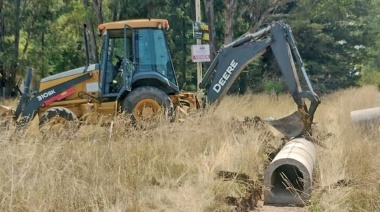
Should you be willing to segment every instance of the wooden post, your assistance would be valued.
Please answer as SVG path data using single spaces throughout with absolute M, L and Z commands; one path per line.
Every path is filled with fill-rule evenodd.
M 197 62 L 197 89 L 199 92 L 199 85 L 202 80 L 202 64 L 201 62 Z M 195 0 L 195 6 L 196 16 L 196 20 L 197 22 L 201 22 L 201 15 L 200 4 L 200 0 Z M 200 45 L 201 43 L 201 39 L 197 39 L 197 45 Z

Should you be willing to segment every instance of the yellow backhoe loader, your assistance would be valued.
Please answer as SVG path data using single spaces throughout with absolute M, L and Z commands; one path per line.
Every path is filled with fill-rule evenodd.
M 136 123 L 153 122 L 158 118 L 165 117 L 172 121 L 176 111 L 183 111 L 184 103 L 187 110 L 192 110 L 212 104 L 218 104 L 226 94 L 238 76 L 247 65 L 262 54 L 271 49 L 284 77 L 287 87 L 297 106 L 296 112 L 289 116 L 281 119 L 268 122 L 285 135 L 293 137 L 302 135 L 310 132 L 314 114 L 320 101 L 313 89 L 294 41 L 290 27 L 282 22 L 276 22 L 254 33 L 248 34 L 221 48 L 211 64 L 199 86 L 204 90 L 203 98 L 199 101 L 195 93 L 187 92 L 181 92 L 178 86 L 170 54 L 166 43 L 165 32 L 169 27 L 168 21 L 164 19 L 139 19 L 105 23 L 98 26 L 99 34 L 103 41 L 100 57 L 100 62 L 96 64 L 86 64 L 86 66 L 63 72 L 41 79 L 39 92 L 32 96 L 29 91 L 29 86 L 33 70 L 27 69 L 25 88 L 18 106 L 15 111 L 6 106 L 1 108 L 3 116 L 10 117 L 19 125 L 25 125 L 38 114 L 40 126 L 51 120 L 97 123 L 101 116 L 113 117 L 122 112 L 131 115 L 131 120 Z M 301 70 L 307 84 L 308 90 L 303 92 L 299 81 L 295 63 Z M 305 103 L 305 99 L 311 100 L 309 108 Z M 88 57 L 87 43 L 85 38 L 87 61 Z

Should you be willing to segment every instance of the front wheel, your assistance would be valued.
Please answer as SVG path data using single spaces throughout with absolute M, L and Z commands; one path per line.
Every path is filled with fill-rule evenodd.
M 148 127 L 155 126 L 162 120 L 168 120 L 172 121 L 174 116 L 174 108 L 173 104 L 171 100 L 167 94 L 161 90 L 155 87 L 147 86 L 143 86 L 135 89 L 127 95 L 122 104 L 122 110 L 130 114 L 133 122 L 138 125 L 144 127 Z
M 44 112 L 41 116 L 39 120 L 39 124 L 41 133 L 46 134 L 54 134 L 61 135 L 69 133 L 69 134 L 77 131 L 79 127 L 79 121 L 75 114 L 69 109 L 64 107 L 53 107 Z

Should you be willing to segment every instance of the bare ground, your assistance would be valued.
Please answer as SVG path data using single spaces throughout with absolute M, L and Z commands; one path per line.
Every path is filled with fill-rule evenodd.
M 301 207 L 283 206 L 265 205 L 263 205 L 263 201 L 259 201 L 258 206 L 255 210 L 252 211 L 259 212 L 295 212 L 307 212 L 307 207 Z

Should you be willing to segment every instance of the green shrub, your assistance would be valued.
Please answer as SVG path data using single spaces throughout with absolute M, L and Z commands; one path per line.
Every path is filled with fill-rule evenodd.
M 380 71 L 378 70 L 369 70 L 364 72 L 363 73 L 361 79 L 360 84 L 365 85 L 375 85 L 380 91 Z
M 278 81 L 268 81 L 267 82 L 266 81 L 264 85 L 265 89 L 265 92 L 271 94 L 277 94 L 281 93 L 284 89 L 283 83 Z

